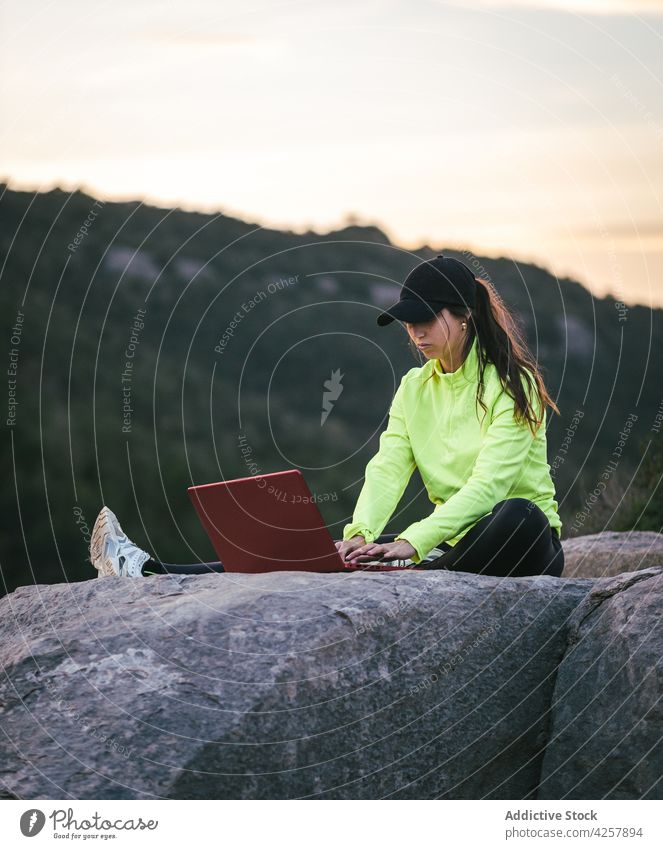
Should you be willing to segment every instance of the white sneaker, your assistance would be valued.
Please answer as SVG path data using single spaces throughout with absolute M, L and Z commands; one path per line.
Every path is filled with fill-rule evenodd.
M 433 548 L 419 564 L 415 564 L 412 559 L 405 559 L 396 561 L 400 568 L 419 568 L 443 555 L 445 551 L 438 548 Z
M 95 522 L 91 536 L 89 560 L 99 572 L 98 577 L 118 576 L 135 578 L 142 577 L 142 565 L 150 558 L 150 554 L 142 550 L 126 537 L 115 515 L 108 507 L 104 506 L 101 510 Z

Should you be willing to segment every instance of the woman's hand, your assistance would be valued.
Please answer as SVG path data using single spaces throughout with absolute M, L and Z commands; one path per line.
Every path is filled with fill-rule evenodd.
M 344 560 L 348 559 L 349 553 L 357 549 L 366 545 L 366 541 L 363 535 L 356 535 L 350 539 L 343 541 L 344 540 L 335 541 L 335 544 L 339 553 Z
M 413 555 L 416 555 L 416 549 L 406 540 L 402 539 L 389 543 L 374 543 L 357 546 L 352 549 L 350 553 L 346 555 L 345 559 L 354 562 L 364 562 L 374 560 L 381 560 L 386 561 L 411 559 Z

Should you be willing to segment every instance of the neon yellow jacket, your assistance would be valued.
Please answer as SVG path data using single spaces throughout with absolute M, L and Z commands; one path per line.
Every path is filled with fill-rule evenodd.
M 370 543 L 380 535 L 397 506 L 416 466 L 435 509 L 429 516 L 408 526 L 395 539 L 406 539 L 417 551 L 412 560 L 417 564 L 434 548 L 445 542 L 453 546 L 502 499 L 518 497 L 527 498 L 540 507 L 553 527 L 562 528 L 547 456 L 546 415 L 534 438 L 528 424 L 515 421 L 513 400 L 502 387 L 496 367 L 490 361 L 485 367 L 483 400 L 487 413 L 476 402 L 478 383 L 478 353 L 476 338 L 462 366 L 454 372 L 443 373 L 439 359 L 431 359 L 421 367 L 415 367 L 404 375 L 392 401 L 387 428 L 381 435 L 377 454 L 367 463 L 364 484 L 357 501 L 352 521 L 343 528 L 344 541 L 360 533 Z M 538 395 L 529 391 L 535 410 L 540 411 Z

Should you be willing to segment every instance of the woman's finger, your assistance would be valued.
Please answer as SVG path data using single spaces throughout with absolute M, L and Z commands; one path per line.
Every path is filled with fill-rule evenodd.
M 349 558 L 354 559 L 365 559 L 363 560 L 379 559 L 385 550 L 385 546 L 373 544 L 370 544 L 356 550 L 349 555 Z

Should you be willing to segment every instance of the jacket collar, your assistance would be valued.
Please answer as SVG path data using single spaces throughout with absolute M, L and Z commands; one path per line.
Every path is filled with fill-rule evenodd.
M 466 358 L 459 368 L 452 372 L 445 373 L 442 369 L 440 360 L 436 358 L 428 362 L 427 365 L 431 372 L 434 372 L 442 383 L 449 386 L 465 383 L 469 383 L 478 382 L 478 345 L 476 335 Z

